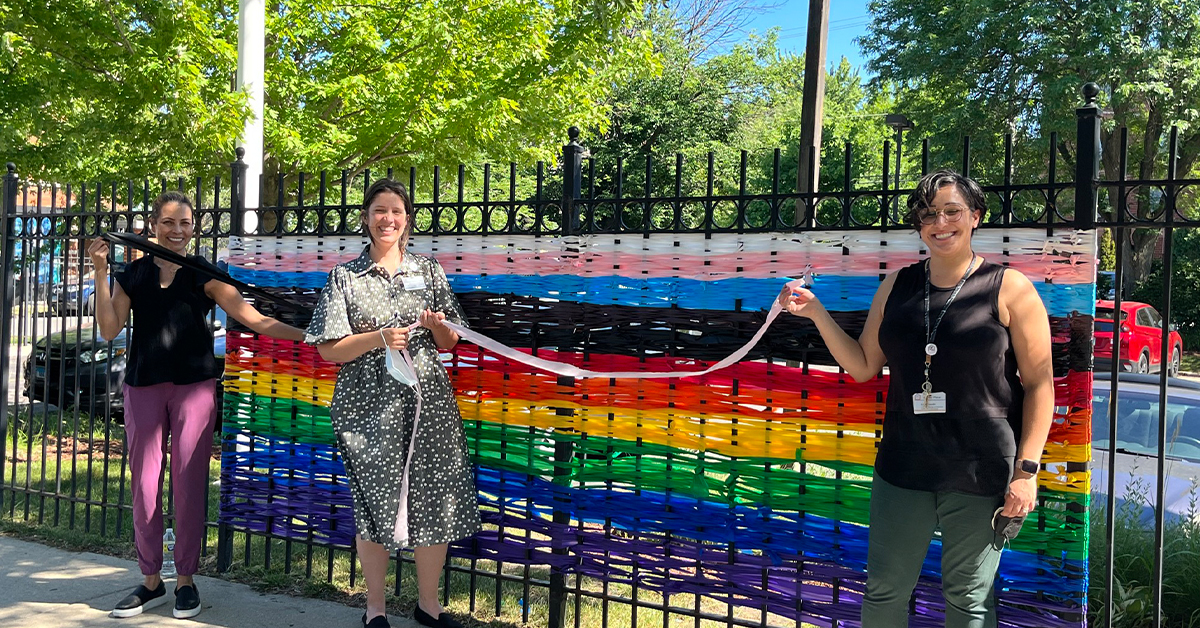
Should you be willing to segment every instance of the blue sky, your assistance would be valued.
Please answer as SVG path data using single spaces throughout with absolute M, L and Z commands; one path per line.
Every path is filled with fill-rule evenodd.
M 858 45 L 852 40 L 865 34 L 870 17 L 867 8 L 868 0 L 831 0 L 827 55 L 827 65 L 839 61 L 842 56 L 847 57 L 852 64 L 860 68 L 864 77 L 868 74 L 863 67 L 865 63 Z M 778 7 L 757 15 L 747 26 L 747 30 L 765 32 L 775 26 L 780 28 L 780 48 L 801 55 L 804 51 L 806 41 L 807 19 L 809 0 L 774 0 Z

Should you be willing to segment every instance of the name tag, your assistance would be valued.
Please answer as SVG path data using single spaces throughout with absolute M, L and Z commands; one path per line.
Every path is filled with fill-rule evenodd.
M 946 413 L 946 393 L 942 392 L 933 392 L 928 394 L 922 393 L 915 393 L 913 396 L 913 402 L 914 414 Z
M 426 289 L 426 284 L 423 276 L 419 275 L 415 276 L 402 276 L 403 286 L 406 291 L 421 290 Z

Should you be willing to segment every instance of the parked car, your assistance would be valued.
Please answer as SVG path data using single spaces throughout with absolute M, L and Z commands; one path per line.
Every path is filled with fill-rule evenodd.
M 123 329 L 111 343 L 105 343 L 94 328 L 88 327 L 53 334 L 38 341 L 32 353 L 24 364 L 24 397 L 65 408 L 77 408 L 91 415 L 103 416 L 106 408 L 110 408 L 114 416 L 123 414 L 123 385 L 127 363 L 128 329 Z M 214 359 L 224 372 L 226 314 L 218 307 L 213 323 L 214 341 Z
M 48 307 L 51 315 L 56 316 L 73 315 L 78 314 L 89 315 L 94 312 L 94 297 L 95 287 L 94 280 L 89 277 L 78 283 L 69 281 L 64 284 L 57 283 L 50 286 Z
M 1119 501 L 1131 500 L 1152 506 L 1155 502 L 1157 487 L 1157 463 L 1160 405 L 1158 376 L 1122 372 L 1118 378 L 1116 449 L 1113 465 L 1115 469 L 1115 494 Z M 1167 393 L 1166 424 L 1165 509 L 1169 517 L 1196 515 L 1192 510 L 1193 499 L 1200 499 L 1196 486 L 1200 479 L 1200 382 L 1169 378 Z M 1106 499 L 1111 438 L 1109 413 L 1111 386 L 1111 374 L 1096 372 L 1093 386 L 1092 459 L 1092 493 L 1098 499 Z M 1153 511 L 1146 507 L 1142 517 L 1150 516 Z
M 1120 328 L 1120 340 L 1118 357 L 1120 370 L 1137 373 L 1150 373 L 1160 371 L 1162 356 L 1162 319 L 1156 309 L 1145 303 L 1123 301 Z M 1097 372 L 1111 367 L 1113 354 L 1114 301 L 1097 301 L 1094 328 L 1095 341 L 1094 356 Z M 1179 374 L 1183 353 L 1182 338 L 1174 324 L 1168 331 L 1170 352 L 1168 360 L 1168 375 L 1174 377 Z

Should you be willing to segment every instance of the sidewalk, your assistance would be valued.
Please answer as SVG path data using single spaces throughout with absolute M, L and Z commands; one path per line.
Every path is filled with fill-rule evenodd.
M 108 616 L 111 607 L 140 583 L 141 577 L 135 562 L 91 553 L 74 553 L 0 536 L 0 628 L 44 628 L 177 626 L 181 628 L 350 628 L 361 627 L 362 610 L 327 601 L 257 593 L 247 586 L 202 576 L 196 578 L 204 612 L 191 620 L 177 620 L 171 614 L 173 599 L 136 617 L 117 620 Z M 393 628 L 417 628 L 415 621 L 392 616 L 388 618 Z

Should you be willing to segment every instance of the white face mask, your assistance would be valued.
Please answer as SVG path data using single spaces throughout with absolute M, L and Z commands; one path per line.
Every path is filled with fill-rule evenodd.
M 410 387 L 417 385 L 417 376 L 413 366 L 404 356 L 400 350 L 391 349 L 386 351 L 386 358 L 385 362 L 388 373 L 399 382 Z

